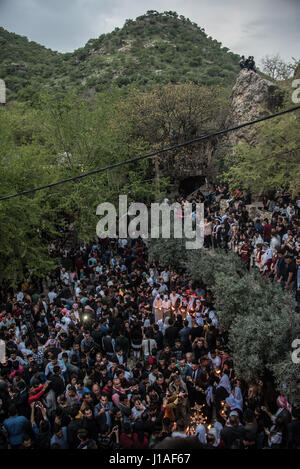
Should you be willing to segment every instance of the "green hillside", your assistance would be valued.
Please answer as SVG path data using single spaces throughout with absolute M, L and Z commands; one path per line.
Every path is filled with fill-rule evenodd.
M 0 77 L 6 81 L 9 99 L 27 100 L 37 94 L 44 85 L 58 92 L 75 88 L 86 93 L 91 93 L 101 91 L 113 85 L 120 87 L 133 84 L 136 86 L 149 88 L 156 84 L 191 81 L 208 85 L 232 86 L 239 70 L 238 63 L 239 57 L 231 52 L 219 42 L 207 36 L 203 28 L 174 12 L 159 13 L 155 11 L 150 11 L 134 20 L 127 20 L 122 29 L 117 28 L 111 33 L 102 35 L 98 38 L 89 40 L 85 46 L 71 53 L 58 53 L 33 42 L 29 42 L 27 38 L 6 31 L 0 27 L 0 44 L 1 48 L 0 65 Z
M 57 73 L 59 61 L 61 60 L 60 54 L 44 47 L 37 43 L 28 40 L 26 37 L 11 33 L 0 27 L 0 78 L 5 80 L 8 91 L 8 98 L 17 97 L 21 99 L 33 93 L 35 86 L 39 89 L 42 84 L 46 84 Z

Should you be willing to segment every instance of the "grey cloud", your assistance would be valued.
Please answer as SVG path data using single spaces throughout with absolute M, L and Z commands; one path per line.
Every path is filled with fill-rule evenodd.
M 206 30 L 207 34 L 218 40 L 235 52 L 255 55 L 259 61 L 264 55 L 280 53 L 287 61 L 293 56 L 299 57 L 298 47 L 300 40 L 299 26 L 300 22 L 300 2 L 295 0 L 212 0 L 154 0 L 150 2 L 146 0 L 0 0 L 0 17 L 1 25 L 10 31 L 28 36 L 30 40 L 34 40 L 57 51 L 71 51 L 84 45 L 89 39 L 97 37 L 101 34 L 112 31 L 116 27 L 121 27 L 127 18 L 135 18 L 150 9 L 154 9 L 160 11 L 171 10 L 188 17 Z

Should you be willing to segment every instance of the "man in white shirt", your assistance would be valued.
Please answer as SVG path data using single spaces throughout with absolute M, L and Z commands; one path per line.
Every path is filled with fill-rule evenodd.
M 270 243 L 270 248 L 274 251 L 276 247 L 280 247 L 281 243 L 280 238 L 279 234 L 278 236 L 275 232 L 273 234 L 272 232 L 272 237 Z
M 161 273 L 162 280 L 163 278 L 164 283 L 168 283 L 170 279 L 170 272 L 165 270 Z
M 153 286 L 154 281 L 150 275 L 148 274 L 146 274 L 146 279 L 147 283 L 151 286 Z
M 54 299 L 57 297 L 57 293 L 53 290 L 55 289 L 53 287 L 49 293 L 48 292 L 49 303 L 52 304 L 53 304 Z
M 179 297 L 179 293 L 178 295 L 174 289 L 170 295 L 170 298 L 171 304 L 174 308 L 176 303 L 176 302 Z
M 137 400 L 135 403 L 134 407 L 132 409 L 132 417 L 134 421 L 138 419 L 144 412 L 146 409 L 144 405 L 143 405 L 141 401 Z
M 157 344 L 155 340 L 148 337 L 147 337 L 142 341 L 142 345 L 144 356 L 144 358 L 147 362 L 148 356 L 153 354 L 152 353 L 153 348 L 157 348 Z
M 221 364 L 221 358 L 217 355 L 215 351 L 212 351 L 208 353 L 208 358 L 211 360 L 212 364 L 214 370 L 219 368 Z
M 168 292 L 168 288 L 166 284 L 165 285 L 164 281 L 162 281 L 158 290 L 160 294 L 164 294 Z
M 69 274 L 64 267 L 63 269 L 62 267 L 60 274 L 60 279 L 67 287 L 69 284 Z

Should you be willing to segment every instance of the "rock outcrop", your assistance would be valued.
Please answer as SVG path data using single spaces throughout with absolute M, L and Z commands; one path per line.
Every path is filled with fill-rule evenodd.
M 300 79 L 300 63 L 299 63 L 294 73 L 294 74 L 293 78 L 298 79 Z
M 230 127 L 265 116 L 268 111 L 274 112 L 281 103 L 283 98 L 283 94 L 277 85 L 254 72 L 246 70 L 242 70 L 238 76 L 234 87 L 232 91 L 230 110 L 226 125 Z M 251 144 L 255 144 L 256 140 L 256 136 L 255 127 L 250 128 L 243 128 L 229 134 L 228 141 L 233 145 L 245 141 Z
M 257 126 L 249 126 L 230 133 L 219 139 L 210 139 L 205 142 L 200 152 L 194 152 L 190 156 L 188 152 L 184 152 L 174 158 L 160 159 L 159 168 L 160 174 L 171 177 L 175 186 L 192 176 L 201 176 L 206 177 L 210 183 L 215 180 L 215 160 L 218 154 L 222 155 L 233 146 L 243 142 L 247 143 L 254 146 L 258 143 L 258 137 Z M 246 70 L 242 70 L 237 77 L 236 82 L 232 90 L 231 99 L 226 124 L 228 128 L 260 118 L 276 111 L 282 103 L 284 95 L 280 87 L 276 84 L 257 73 Z M 262 216 L 257 207 L 254 207 L 257 216 Z

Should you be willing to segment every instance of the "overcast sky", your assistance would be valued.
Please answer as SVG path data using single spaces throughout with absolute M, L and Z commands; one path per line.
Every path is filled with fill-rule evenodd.
M 205 28 L 206 33 L 219 41 L 234 52 L 241 54 L 254 55 L 258 63 L 263 56 L 279 53 L 285 60 L 289 60 L 293 57 L 300 58 L 300 0 L 147 0 L 0 0 L 0 25 L 12 32 L 26 36 L 30 39 L 60 52 L 70 52 L 77 48 L 84 46 L 89 39 L 98 37 L 103 33 L 111 32 L 115 27 L 122 27 L 127 18 L 133 19 L 151 9 L 159 11 L 172 10 L 189 18 L 200 26 Z

